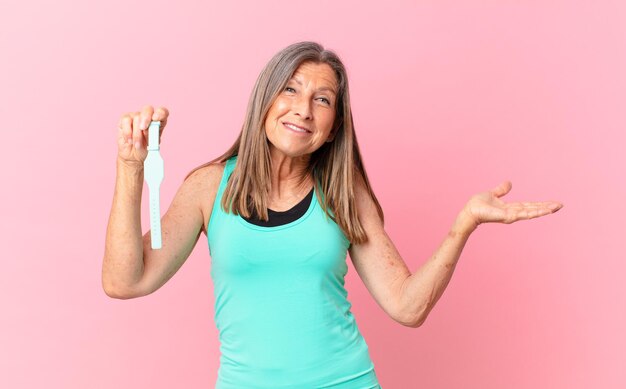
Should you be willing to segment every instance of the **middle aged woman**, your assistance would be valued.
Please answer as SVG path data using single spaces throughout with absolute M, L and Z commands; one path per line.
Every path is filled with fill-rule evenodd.
M 501 198 L 512 189 L 508 180 L 493 189 L 474 195 L 459 213 L 439 249 L 416 272 L 411 273 L 385 231 L 383 211 L 369 183 L 356 138 L 350 104 L 347 72 L 337 55 L 314 42 L 298 42 L 278 52 L 263 69 L 252 91 L 242 129 L 235 143 L 223 155 L 189 172 L 162 221 L 163 250 L 151 250 L 149 230 L 143 237 L 144 268 L 137 284 L 127 286 L 126 297 L 136 297 L 154 292 L 175 274 L 191 252 L 202 230 L 207 234 L 215 294 L 215 321 L 220 333 L 221 355 L 216 388 L 267 388 L 290 387 L 380 388 L 366 342 L 358 330 L 344 286 L 347 251 L 356 270 L 376 302 L 394 320 L 407 327 L 420 327 L 448 284 L 465 243 L 478 224 L 489 222 L 510 223 L 554 213 L 563 205 L 556 202 L 505 203 Z M 145 130 L 150 120 L 167 122 L 168 110 L 149 107 L 122 118 L 119 145 L 131 153 L 145 153 Z M 130 137 L 140 141 L 134 149 Z

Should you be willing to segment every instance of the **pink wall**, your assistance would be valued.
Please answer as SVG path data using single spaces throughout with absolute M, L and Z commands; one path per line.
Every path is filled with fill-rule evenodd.
M 264 64 L 276 51 L 297 40 L 315 40 L 336 51 L 348 66 L 356 128 L 372 183 L 386 214 L 386 228 L 411 271 L 430 258 L 468 198 L 509 178 L 514 186 L 504 201 L 560 201 L 566 206 L 558 213 L 526 222 L 482 225 L 470 238 L 446 292 L 421 328 L 411 330 L 394 322 L 376 305 L 350 263 L 347 286 L 357 322 L 368 343 L 383 388 L 616 388 L 626 386 L 624 256 L 626 103 L 626 8 L 621 1 L 605 1 L 599 5 L 546 2 L 475 2 L 471 5 L 448 2 L 386 2 L 387 8 L 358 1 L 216 3 L 148 1 L 57 2 L 4 0 L 0 5 L 0 80 L 2 207 L 2 270 L 0 274 L 0 388 L 211 388 L 215 382 L 219 355 L 208 247 L 204 235 L 182 269 L 158 292 L 138 300 L 113 300 L 104 295 L 100 281 L 105 232 L 114 189 L 118 116 L 147 104 L 167 106 L 172 112 L 161 150 L 167 170 L 161 192 L 163 214 L 188 170 L 222 153 L 238 135 L 251 87 Z M 143 232 L 149 230 L 146 186 L 142 212 Z

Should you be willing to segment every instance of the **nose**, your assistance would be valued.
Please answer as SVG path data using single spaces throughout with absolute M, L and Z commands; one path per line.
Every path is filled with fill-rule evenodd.
M 302 120 L 310 120 L 312 117 L 312 112 L 310 99 L 303 97 L 299 97 L 294 100 L 293 107 L 294 113 L 302 118 Z

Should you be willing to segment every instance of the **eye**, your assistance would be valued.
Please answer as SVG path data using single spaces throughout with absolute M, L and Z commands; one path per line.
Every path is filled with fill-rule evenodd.
M 326 103 L 326 104 L 330 105 L 330 101 L 327 99 L 322 97 L 321 99 L 320 97 L 320 99 L 325 101 Z
M 287 91 L 290 90 L 294 92 L 295 92 L 295 89 L 292 88 L 288 86 L 283 90 Z

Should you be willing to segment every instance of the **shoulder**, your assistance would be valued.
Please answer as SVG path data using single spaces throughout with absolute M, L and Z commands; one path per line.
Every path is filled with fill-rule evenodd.
M 354 177 L 354 182 L 353 187 L 355 199 L 357 205 L 357 209 L 363 208 L 368 203 L 372 200 L 371 195 L 365 180 L 363 176 L 360 172 L 355 172 Z
M 368 229 L 373 227 L 380 228 L 384 224 L 380 214 L 379 205 L 378 201 L 370 186 L 360 172 L 356 172 L 354 178 L 354 195 L 356 208 L 358 216 L 364 228 Z
M 217 181 L 217 185 L 219 185 L 225 166 L 226 162 L 214 162 L 199 168 L 190 175 L 187 179 L 192 179 L 196 181 L 205 183 L 212 187 Z
M 182 187 L 193 194 L 193 200 L 199 207 L 203 217 L 203 223 L 202 230 L 206 235 L 206 227 L 208 224 L 210 216 L 225 167 L 225 162 L 214 162 L 194 169 L 183 182 Z
M 225 162 L 213 162 L 193 169 L 184 180 L 182 185 L 191 188 L 195 188 L 199 191 L 205 192 L 212 189 L 216 191 L 221 179 L 225 166 Z

